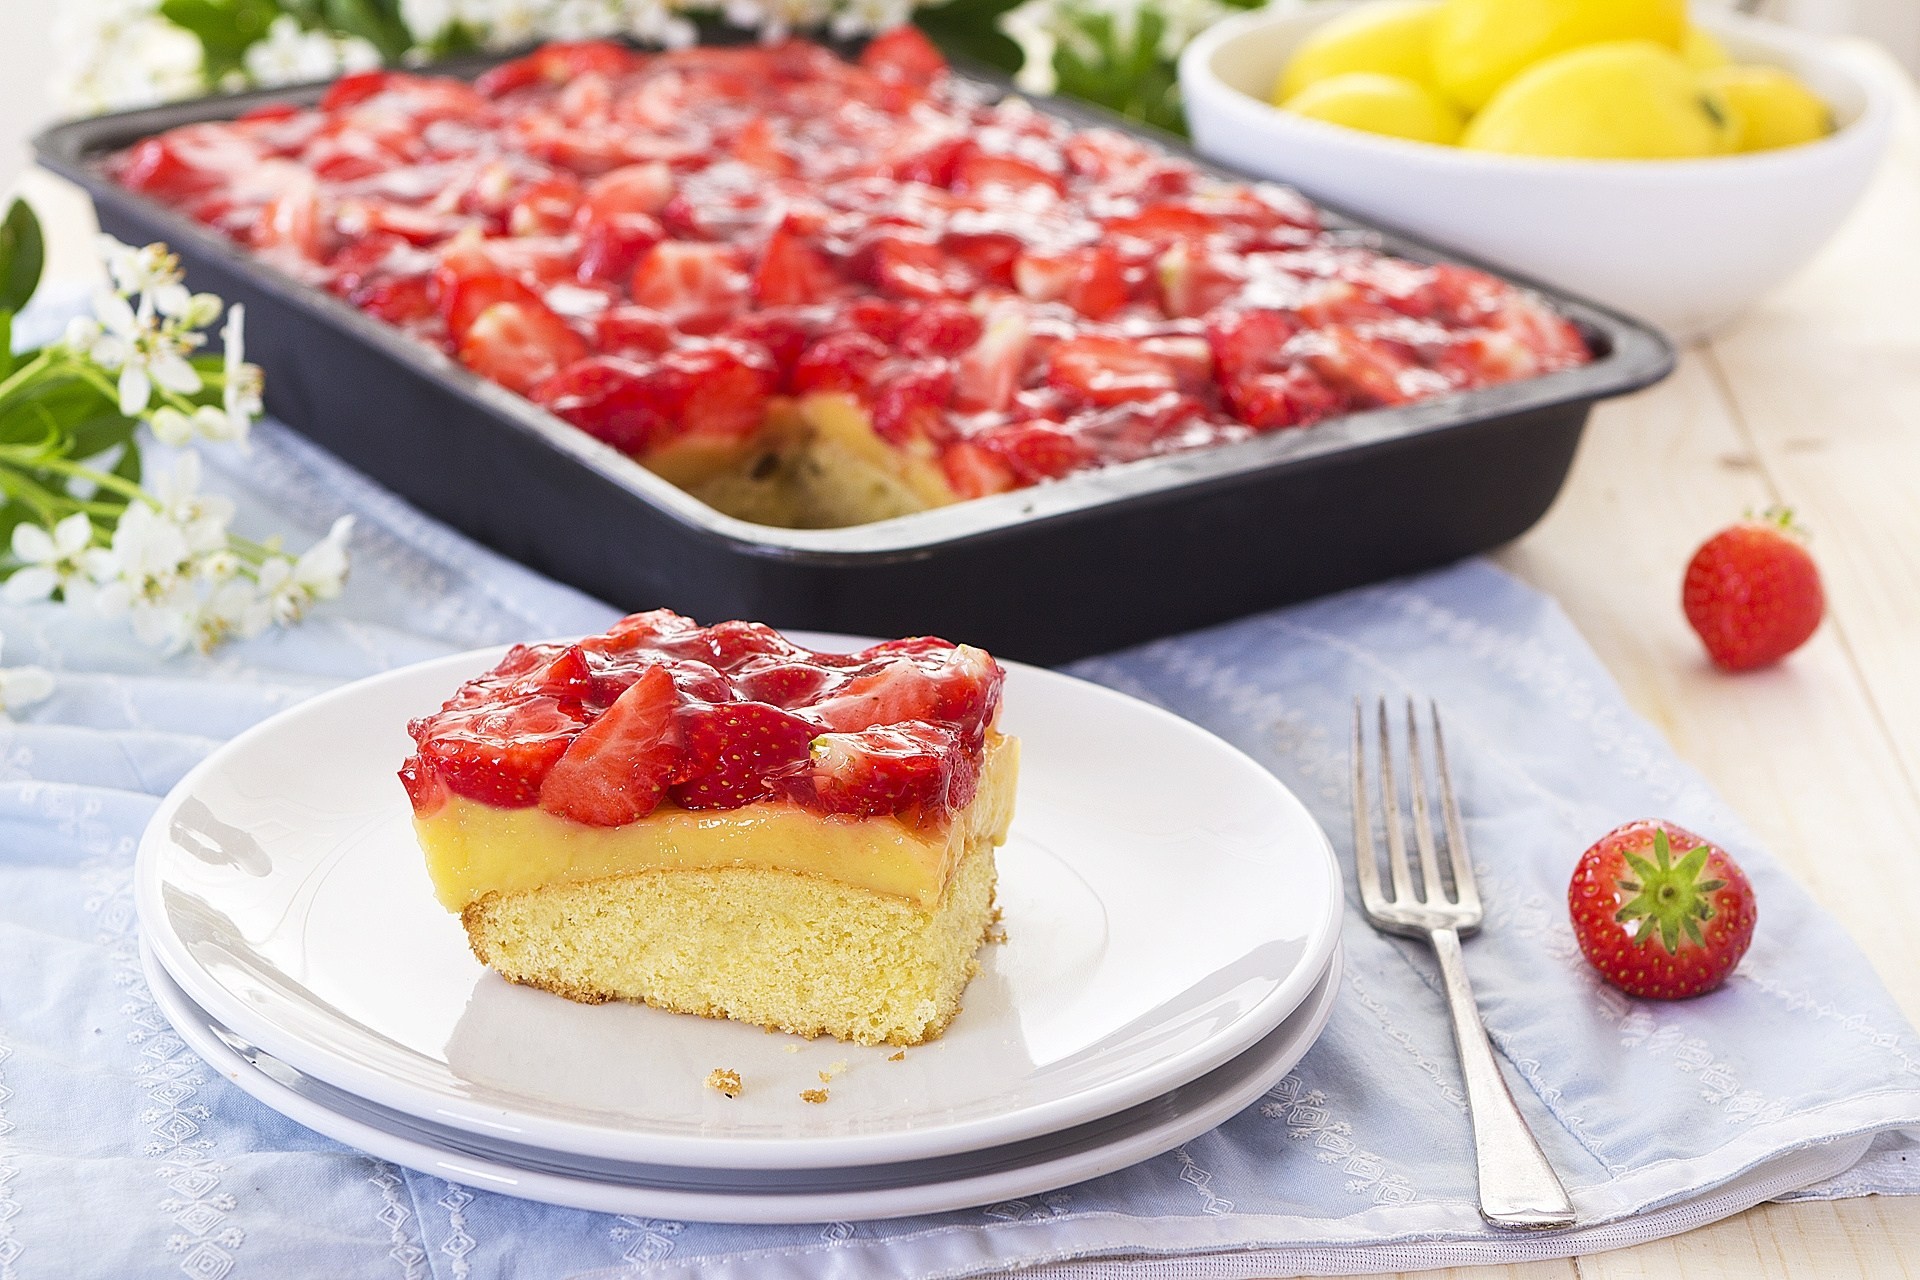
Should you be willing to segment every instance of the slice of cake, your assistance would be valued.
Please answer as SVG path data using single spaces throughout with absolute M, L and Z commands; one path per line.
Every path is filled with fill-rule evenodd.
M 400 769 L 437 896 L 461 918 L 476 957 L 509 979 L 588 1003 L 617 999 L 864 1043 L 915 1044 L 939 1034 L 956 1012 L 993 914 L 996 846 L 1004 841 L 1013 808 L 1019 743 L 996 729 L 1003 672 L 985 651 L 926 637 L 889 641 L 851 655 L 812 652 L 758 623 L 730 622 L 704 628 L 667 610 L 629 616 L 605 633 L 573 644 L 516 645 L 494 669 L 462 686 L 439 711 L 408 726 L 418 749 Z

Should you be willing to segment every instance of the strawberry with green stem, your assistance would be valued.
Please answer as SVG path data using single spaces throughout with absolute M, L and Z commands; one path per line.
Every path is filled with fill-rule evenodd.
M 1725 851 L 1681 827 L 1658 819 L 1627 823 L 1604 836 L 1583 854 L 1569 885 L 1569 907 L 1576 937 L 1584 955 L 1608 982 L 1631 994 L 1661 999 L 1685 998 L 1718 988 L 1737 965 L 1751 942 L 1757 916 L 1752 885 Z

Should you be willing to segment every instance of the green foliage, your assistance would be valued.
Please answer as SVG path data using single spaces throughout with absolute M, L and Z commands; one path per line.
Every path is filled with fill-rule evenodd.
M 44 241 L 39 223 L 31 208 L 23 200 L 15 199 L 0 226 L 0 310 L 10 317 L 23 309 L 36 290 L 44 264 Z
M 203 68 L 208 83 L 217 83 L 226 74 L 243 69 L 245 51 L 266 35 L 268 27 L 282 10 L 275 0 L 163 0 L 159 10 L 162 16 L 195 36 L 201 43 L 204 53 Z
M 400 0 L 282 0 L 283 7 L 297 18 L 305 28 L 365 39 L 377 49 L 385 60 L 396 61 L 412 47 L 412 37 L 400 13 Z
M 1010 74 L 1018 70 L 1022 62 L 1022 54 L 1018 45 L 998 29 L 998 18 L 1019 4 L 1020 0 L 947 0 L 943 3 L 919 9 L 914 13 L 914 23 L 948 55 L 974 60 Z
M 1185 134 L 1184 116 L 1179 105 L 1175 67 L 1158 52 L 1165 33 L 1165 18 L 1156 8 L 1142 7 L 1129 39 L 1110 13 L 1087 10 L 1075 11 L 1068 21 L 1087 38 L 1083 41 L 1062 38 L 1053 60 L 1059 93 L 1089 101 L 1168 131 Z

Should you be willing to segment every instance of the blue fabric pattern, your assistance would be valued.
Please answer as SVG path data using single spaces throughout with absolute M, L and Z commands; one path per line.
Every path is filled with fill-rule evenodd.
M 928 1219 L 799 1227 L 729 1227 L 593 1215 L 474 1192 L 355 1153 L 281 1118 L 205 1068 L 160 1017 L 141 978 L 129 886 L 134 845 L 159 796 L 222 740 L 324 688 L 387 668 L 487 643 L 598 629 L 616 612 L 473 546 L 276 425 L 264 424 L 246 458 L 207 456 L 213 486 L 241 502 L 238 529 L 312 539 L 343 511 L 358 515 L 351 588 L 300 626 L 203 657 L 164 660 L 140 650 L 124 627 L 40 606 L 0 609 L 7 661 L 52 667 L 57 690 L 0 735 L 0 1276 L 527 1278 L 597 1275 L 867 1277 L 976 1275 L 1025 1266 L 1047 1276 L 1244 1276 L 1514 1260 L 1602 1248 L 1681 1230 L 1764 1199 L 1920 1191 L 1920 1044 L 1853 944 L 1638 717 L 1555 604 L 1482 562 L 1461 565 L 1084 662 L 1074 672 L 1165 706 L 1236 743 L 1300 793 L 1347 855 L 1347 725 L 1354 692 L 1438 697 L 1490 917 L 1466 952 L 1486 1018 L 1527 1112 L 1571 1188 L 1586 1225 L 1562 1237 L 1503 1237 L 1477 1219 L 1465 1103 L 1431 958 L 1420 945 L 1380 936 L 1349 911 L 1343 989 L 1328 1032 L 1298 1068 L 1254 1107 L 1184 1148 L 1081 1187 Z M 1725 990 L 1681 1005 L 1633 1001 L 1601 985 L 1577 955 L 1563 903 L 1577 852 L 1618 821 L 1655 814 L 1717 837 L 1746 866 L 1760 897 L 1759 935 Z

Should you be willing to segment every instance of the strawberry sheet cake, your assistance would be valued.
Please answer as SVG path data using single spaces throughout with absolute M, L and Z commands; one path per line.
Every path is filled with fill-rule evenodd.
M 1343 414 L 1553 373 L 1591 358 L 1578 331 L 1535 296 L 1472 268 L 1389 257 L 1282 187 L 1228 181 L 1120 130 L 1080 127 L 955 75 L 924 37 L 904 28 L 873 40 L 855 61 L 808 42 L 650 53 L 605 43 L 553 44 L 468 81 L 385 70 L 342 78 L 313 107 L 269 106 L 232 121 L 191 124 L 141 141 L 108 161 L 114 179 L 230 235 L 281 268 L 416 336 L 727 512 L 796 527 L 855 524 L 1054 480 L 1083 470 L 1233 442 Z

